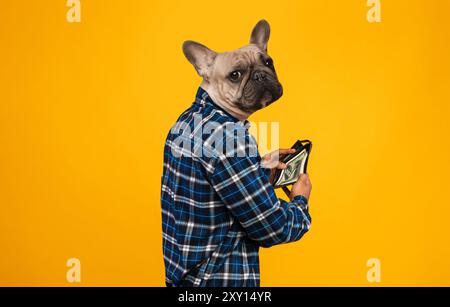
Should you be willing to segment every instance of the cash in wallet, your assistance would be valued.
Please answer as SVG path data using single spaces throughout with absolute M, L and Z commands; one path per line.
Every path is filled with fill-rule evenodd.
M 312 147 L 311 141 L 307 140 L 299 140 L 291 147 L 296 150 L 296 152 L 288 155 L 283 158 L 281 162 L 285 163 L 287 167 L 284 169 L 277 170 L 275 174 L 274 181 L 274 188 L 282 188 L 285 193 L 289 196 L 291 191 L 286 187 L 296 182 L 299 177 L 301 173 L 306 173 L 307 169 L 308 160 Z

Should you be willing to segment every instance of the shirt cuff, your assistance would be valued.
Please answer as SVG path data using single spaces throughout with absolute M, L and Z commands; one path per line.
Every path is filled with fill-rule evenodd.
M 293 198 L 293 201 L 301 205 L 308 205 L 308 201 L 307 198 L 301 195 L 298 195 Z

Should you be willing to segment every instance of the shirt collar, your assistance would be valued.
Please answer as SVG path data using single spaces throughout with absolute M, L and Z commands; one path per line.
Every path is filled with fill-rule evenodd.
M 247 120 L 242 121 L 237 118 L 226 111 L 212 100 L 212 99 L 206 91 L 201 87 L 199 87 L 196 96 L 196 103 L 202 104 L 202 105 L 207 103 L 212 105 L 215 109 L 217 109 L 221 111 L 233 120 L 233 122 L 237 123 L 238 122 L 248 129 L 250 125 L 249 121 Z

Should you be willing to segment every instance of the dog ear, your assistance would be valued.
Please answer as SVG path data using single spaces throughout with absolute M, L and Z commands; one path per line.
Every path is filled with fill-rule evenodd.
M 217 54 L 217 53 L 211 50 L 205 46 L 199 43 L 192 41 L 185 41 L 182 48 L 185 55 L 189 62 L 193 65 L 200 76 L 207 79 L 207 73 L 209 68 L 213 63 Z
M 258 47 L 266 52 L 267 52 L 267 45 L 270 35 L 270 27 L 269 23 L 265 20 L 263 19 L 258 22 L 253 29 L 250 40 L 250 44 L 254 44 L 258 46 Z

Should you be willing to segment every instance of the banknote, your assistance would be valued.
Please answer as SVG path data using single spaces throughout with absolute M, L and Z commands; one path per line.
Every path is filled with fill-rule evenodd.
M 291 184 L 295 183 L 299 177 L 301 173 L 306 173 L 306 170 L 310 153 L 312 147 L 312 143 L 308 140 L 301 141 L 297 141 L 292 148 L 296 149 L 296 152 L 288 155 L 282 159 L 282 162 L 286 164 L 286 169 L 278 170 L 275 176 L 274 183 L 274 187 L 277 188 L 284 187 Z
M 281 170 L 281 174 L 278 179 L 275 183 L 275 186 L 279 186 L 288 185 L 296 182 L 301 173 L 305 173 L 306 158 L 308 154 L 306 148 L 299 153 L 291 160 L 287 164 L 286 169 Z

